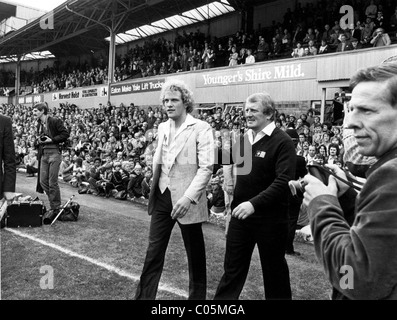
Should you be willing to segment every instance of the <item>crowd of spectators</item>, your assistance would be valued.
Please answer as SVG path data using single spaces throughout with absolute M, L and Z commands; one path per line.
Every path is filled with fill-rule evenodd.
M 184 29 L 176 37 L 174 41 L 152 37 L 147 39 L 142 46 L 136 45 L 123 55 L 116 55 L 115 71 L 113 81 L 117 82 L 133 78 L 147 77 L 178 72 L 183 72 L 225 66 L 232 66 L 263 61 L 271 59 L 287 58 L 347 51 L 370 47 L 386 46 L 397 40 L 397 6 L 392 0 L 356 0 L 340 1 L 316 1 L 303 6 L 298 1 L 293 11 L 289 7 L 280 22 L 273 21 L 271 25 L 251 32 L 240 30 L 233 34 L 220 38 L 206 35 L 198 29 L 188 34 Z M 103 56 L 78 66 L 67 62 L 64 66 L 54 65 L 38 72 L 22 71 L 21 78 L 25 85 L 31 87 L 33 92 L 38 93 L 108 83 L 106 60 Z M 351 5 L 354 9 L 354 24 L 343 30 L 340 24 L 340 8 L 344 5 Z M 6 77 L 11 79 L 11 74 Z
M 70 134 L 69 142 L 63 146 L 63 159 L 59 173 L 59 179 L 77 188 L 79 193 L 86 193 L 104 197 L 113 197 L 117 199 L 147 199 L 149 194 L 152 181 L 152 162 L 157 143 L 157 126 L 168 119 L 161 107 L 140 108 L 131 103 L 128 107 L 122 104 L 118 107 L 112 106 L 110 102 L 106 105 L 100 104 L 98 108 L 80 109 L 76 105 L 62 104 L 57 108 L 50 109 L 50 114 L 62 119 Z M 302 155 L 307 162 L 332 163 L 343 166 L 343 157 L 342 128 L 329 122 L 322 123 L 312 108 L 300 115 L 278 113 L 274 123 L 283 130 L 295 130 L 299 140 L 296 149 L 297 154 Z M 210 123 L 218 150 L 212 178 L 207 189 L 210 213 L 224 214 L 225 206 L 223 179 L 223 164 L 227 164 L 224 154 L 230 154 L 233 145 L 247 129 L 245 118 L 242 109 L 231 108 L 227 113 L 220 107 L 212 109 L 198 110 L 192 115 Z M 36 121 L 33 116 L 31 106 L 6 104 L 1 106 L 1 112 L 12 117 L 15 137 L 15 150 L 18 169 L 26 173 L 28 177 L 36 177 L 38 168 L 36 144 Z

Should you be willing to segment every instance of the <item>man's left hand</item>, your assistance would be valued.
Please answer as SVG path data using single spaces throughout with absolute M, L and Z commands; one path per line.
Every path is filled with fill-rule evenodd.
M 303 178 L 304 188 L 305 188 L 303 204 L 307 207 L 314 198 L 321 195 L 332 195 L 336 197 L 338 193 L 338 189 L 336 179 L 331 175 L 329 176 L 328 187 L 317 178 L 309 174 L 308 174 Z
M 189 209 L 191 204 L 191 200 L 185 196 L 181 197 L 183 198 L 180 198 L 173 208 L 172 212 L 171 213 L 171 218 L 174 219 L 182 218 L 187 213 Z
M 240 204 L 233 210 L 232 215 L 234 217 L 241 220 L 245 219 L 251 215 L 255 212 L 255 210 L 251 202 L 247 201 Z

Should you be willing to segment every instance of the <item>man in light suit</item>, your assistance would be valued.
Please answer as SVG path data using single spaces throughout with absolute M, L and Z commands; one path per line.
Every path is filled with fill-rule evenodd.
M 4 197 L 5 200 L 11 200 L 15 196 L 16 174 L 16 164 L 14 142 L 13 134 L 12 129 L 12 123 L 10 118 L 2 115 L 0 115 L 0 202 L 2 202 Z
M 204 300 L 206 296 L 206 262 L 205 247 L 202 229 L 202 223 L 208 219 L 208 212 L 206 194 L 206 187 L 210 179 L 213 170 L 214 156 L 215 151 L 212 131 L 209 124 L 194 118 L 190 114 L 193 110 L 193 100 L 192 91 L 182 82 L 173 80 L 163 85 L 160 98 L 169 118 L 166 122 L 160 124 L 158 130 L 158 145 L 153 160 L 153 182 L 149 197 L 148 211 L 151 216 L 149 243 L 142 272 L 135 296 L 136 300 L 154 300 L 156 295 L 163 268 L 166 250 L 172 230 L 176 222 L 180 227 L 187 255 L 189 271 L 189 300 Z

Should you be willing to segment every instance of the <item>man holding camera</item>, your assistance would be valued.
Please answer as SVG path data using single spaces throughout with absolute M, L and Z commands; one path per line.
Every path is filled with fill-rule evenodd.
M 48 115 L 48 107 L 46 103 L 38 103 L 33 108 L 33 112 L 38 121 L 37 126 L 37 130 L 39 137 L 37 140 L 39 165 L 39 176 L 37 188 L 37 192 L 42 192 L 44 190 L 49 199 L 51 211 L 52 209 L 55 215 L 60 210 L 61 204 L 61 198 L 60 189 L 58 183 L 58 174 L 62 158 L 59 144 L 65 142 L 69 137 L 69 133 L 60 119 Z
M 391 40 L 388 34 L 387 34 L 383 28 L 380 28 L 376 29 L 373 35 L 373 37 L 370 41 L 370 42 L 373 46 L 374 47 L 388 46 L 391 44 Z
M 305 186 L 304 203 L 307 207 L 317 257 L 322 261 L 327 275 L 333 287 L 332 299 L 397 299 L 397 257 L 396 253 L 397 237 L 397 81 L 397 62 L 391 62 L 358 71 L 351 79 L 352 95 L 345 121 L 345 128 L 354 130 L 354 136 L 357 142 L 359 153 L 364 156 L 374 156 L 378 160 L 366 172 L 367 179 L 358 195 L 349 202 L 354 205 L 355 216 L 351 226 L 348 221 L 347 212 L 341 202 L 341 196 L 347 194 L 348 186 L 330 175 L 326 185 L 315 177 L 307 174 L 303 180 Z M 346 179 L 345 173 L 337 165 L 327 165 L 339 177 Z

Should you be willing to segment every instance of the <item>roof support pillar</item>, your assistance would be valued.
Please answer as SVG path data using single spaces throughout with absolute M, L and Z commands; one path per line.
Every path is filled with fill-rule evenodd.
M 116 34 L 115 29 L 116 23 L 115 18 L 117 7 L 117 1 L 113 0 L 112 7 L 112 26 L 110 29 L 109 53 L 108 72 L 108 102 L 110 101 L 111 93 L 111 85 L 114 81 L 115 79 L 114 75 L 115 63 L 115 50 L 116 52 L 115 38 Z
M 326 90 L 327 90 L 326 88 L 322 88 L 321 106 L 320 122 L 322 123 L 324 122 L 325 114 L 326 95 Z
M 19 99 L 20 85 L 20 79 L 21 61 L 21 57 L 23 56 L 17 56 L 16 66 L 15 79 L 15 105 L 18 104 Z

